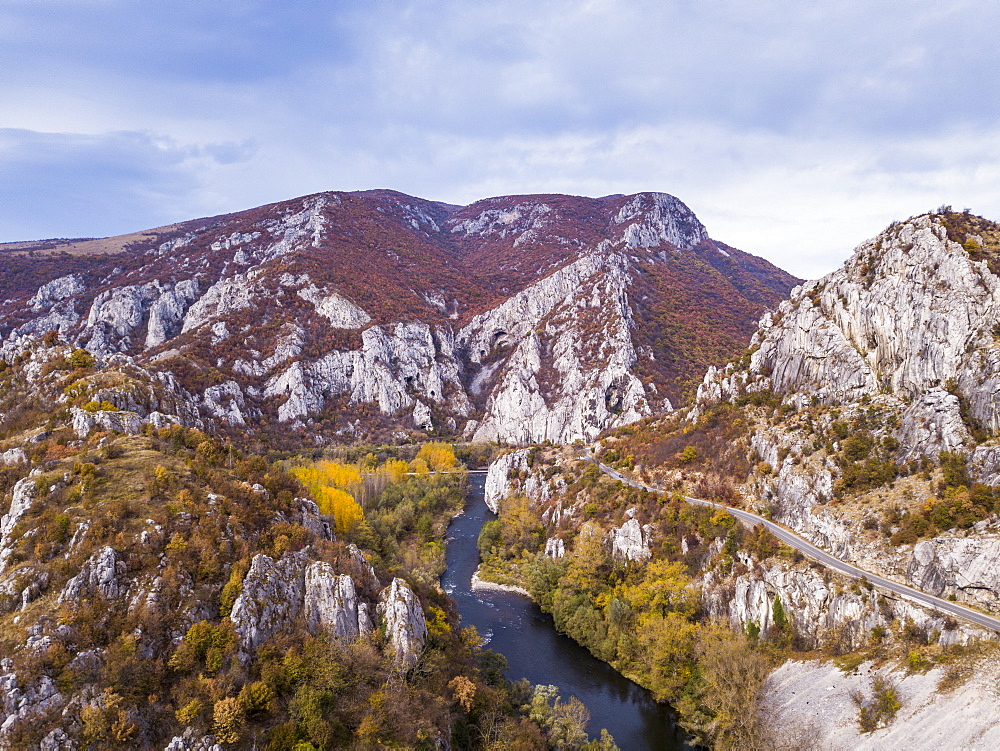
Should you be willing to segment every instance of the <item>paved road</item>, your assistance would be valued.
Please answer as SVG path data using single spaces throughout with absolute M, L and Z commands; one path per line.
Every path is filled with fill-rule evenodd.
M 873 584 L 938 611 L 949 614 L 990 630 L 1000 632 L 1000 618 L 990 616 L 957 603 L 942 599 L 922 591 L 880 576 L 838 559 L 779 524 L 756 514 L 740 509 L 686 496 L 685 501 L 695 505 L 724 509 L 737 518 L 752 525 L 762 524 L 782 542 L 824 565 L 853 578 L 866 579 Z M 597 466 L 606 474 L 630 486 L 658 493 L 663 491 L 628 478 L 612 468 L 596 460 Z M 588 449 L 586 456 L 587 460 L 596 461 Z

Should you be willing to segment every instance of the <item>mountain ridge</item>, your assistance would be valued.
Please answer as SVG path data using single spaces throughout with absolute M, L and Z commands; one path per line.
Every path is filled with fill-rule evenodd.
M 516 441 L 584 439 L 690 395 L 705 366 L 737 353 L 761 309 L 777 303 L 796 280 L 765 261 L 710 239 L 705 228 L 681 201 L 663 192 L 592 199 L 551 194 L 490 197 L 461 208 L 386 190 L 347 193 L 331 191 L 125 236 L 118 254 L 63 256 L 57 244 L 39 258 L 0 247 L 12 270 L 0 287 L 0 352 L 13 357 L 20 340 L 52 331 L 103 358 L 121 352 L 154 369 L 170 371 L 206 404 L 208 389 L 223 390 L 240 411 L 206 415 L 245 426 L 254 415 L 302 426 L 318 417 L 353 436 L 364 424 L 359 405 L 372 403 L 404 432 L 412 429 Z M 617 338 L 618 360 L 584 344 L 598 332 Z M 489 407 L 517 400 L 531 411 L 505 419 Z M 523 300 L 516 321 L 497 313 L 514 298 Z M 61 262 L 73 273 L 56 277 Z M 577 317 L 591 321 L 582 332 Z

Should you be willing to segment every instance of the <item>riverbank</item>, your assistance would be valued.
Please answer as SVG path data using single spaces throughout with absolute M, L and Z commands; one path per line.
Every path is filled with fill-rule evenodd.
M 512 585 L 507 585 L 489 581 L 479 578 L 481 566 L 476 569 L 471 578 L 471 582 L 470 586 L 473 591 L 498 591 L 515 593 L 530 598 L 530 593 L 524 588 Z
M 679 751 L 686 747 L 684 733 L 675 725 L 675 716 L 669 707 L 656 702 L 651 693 L 626 678 L 571 639 L 555 630 L 552 618 L 543 612 L 514 579 L 507 579 L 505 584 L 488 581 L 494 573 L 487 568 L 480 570 L 479 535 L 484 523 L 497 517 L 486 506 L 484 496 L 484 477 L 470 477 L 465 511 L 453 520 L 448 530 L 446 555 L 447 569 L 441 581 L 442 587 L 456 603 L 463 627 L 474 626 L 486 648 L 504 656 L 506 663 L 505 675 L 512 681 L 526 679 L 532 684 L 558 686 L 557 692 L 564 702 L 576 696 L 590 712 L 589 735 L 597 738 L 602 728 L 606 728 L 620 748 L 654 751 Z

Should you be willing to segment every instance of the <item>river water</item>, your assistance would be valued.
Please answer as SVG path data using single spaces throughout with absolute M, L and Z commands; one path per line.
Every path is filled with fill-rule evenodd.
M 469 489 L 464 512 L 453 520 L 448 530 L 445 573 L 442 578 L 442 586 L 456 602 L 464 626 L 473 625 L 487 642 L 486 647 L 504 655 L 508 662 L 507 676 L 511 681 L 526 678 L 533 684 L 555 684 L 564 700 L 574 695 L 587 706 L 591 716 L 588 732 L 595 737 L 606 727 L 622 750 L 686 748 L 682 732 L 675 724 L 669 707 L 656 703 L 649 692 L 621 675 L 607 664 L 595 658 L 585 649 L 555 630 L 551 617 L 543 613 L 530 599 L 514 593 L 480 590 L 471 592 L 471 578 L 479 563 L 477 543 L 480 528 L 486 520 L 496 518 L 484 502 L 485 475 L 477 473 L 469 475 Z

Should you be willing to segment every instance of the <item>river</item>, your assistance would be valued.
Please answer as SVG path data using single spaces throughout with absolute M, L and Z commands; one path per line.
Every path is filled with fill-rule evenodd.
M 464 512 L 452 521 L 448 530 L 445 573 L 442 578 L 442 586 L 456 602 L 463 625 L 473 625 L 487 642 L 487 647 L 504 655 L 508 663 L 507 677 L 512 680 L 527 678 L 532 684 L 555 684 L 564 700 L 574 695 L 587 706 L 591 716 L 588 731 L 593 737 L 606 727 L 622 750 L 687 748 L 682 731 L 675 724 L 669 707 L 656 703 L 649 692 L 623 676 L 573 641 L 555 630 L 552 619 L 528 598 L 514 593 L 481 590 L 471 591 L 471 578 L 479 563 L 477 540 L 482 523 L 496 517 L 484 503 L 485 474 L 477 473 L 469 475 L 469 489 Z

